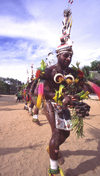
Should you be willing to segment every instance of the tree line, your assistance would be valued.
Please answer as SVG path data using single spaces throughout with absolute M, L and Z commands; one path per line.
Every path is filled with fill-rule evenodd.
M 10 78 L 4 78 L 0 77 L 0 94 L 16 94 L 19 89 L 20 91 L 20 88 L 25 84 L 20 81 L 16 79 Z M 99 80 L 95 78 L 94 80 L 93 72 L 95 72 L 95 71 L 100 74 L 100 61 L 94 60 L 96 61 L 91 62 L 91 65 L 89 66 L 85 66 L 82 68 L 82 72 L 83 71 L 86 78 L 87 79 L 95 83 L 100 86 L 100 78 Z M 92 74 L 89 73 L 92 71 Z
M 4 78 L 0 77 L 0 94 L 16 94 L 20 86 L 21 87 L 22 85 L 24 84 L 20 81 L 16 79 L 10 78 Z
M 94 60 L 95 61 L 91 62 L 90 66 L 85 66 L 82 68 L 82 72 L 83 71 L 86 78 L 91 81 L 95 83 L 99 86 L 100 86 L 100 65 L 100 61 Z M 98 74 L 99 76 L 97 78 L 95 78 L 97 77 L 93 75 Z M 98 78 L 99 77 L 99 80 Z

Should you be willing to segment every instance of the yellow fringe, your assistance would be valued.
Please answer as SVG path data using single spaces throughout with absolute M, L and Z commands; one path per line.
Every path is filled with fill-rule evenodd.
M 60 168 L 59 167 L 60 173 L 61 174 L 59 175 L 64 176 L 63 170 Z M 49 154 L 49 147 L 48 145 L 46 149 L 47 151 Z M 50 174 L 49 172 L 49 176 L 52 176 L 51 172 Z M 53 176 L 56 176 L 54 173 Z
M 46 150 L 48 153 L 49 155 L 49 146 L 47 146 Z
M 60 173 L 61 174 L 59 175 L 64 176 L 63 170 L 60 168 L 59 167 Z M 49 172 L 49 176 L 52 176 L 51 172 L 50 174 Z M 53 176 L 56 176 L 54 173 Z
M 63 170 L 60 168 L 59 167 L 60 173 L 61 174 L 59 175 L 64 176 Z
M 37 106 L 36 104 L 37 108 L 40 108 L 42 99 L 42 96 L 40 95 L 38 95 L 37 102 Z

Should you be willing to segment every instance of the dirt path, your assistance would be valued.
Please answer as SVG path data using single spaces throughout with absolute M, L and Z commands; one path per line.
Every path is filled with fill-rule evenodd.
M 15 103 L 15 96 L 11 95 L 10 96 L 1 96 L 0 99 L 0 176 L 48 176 L 49 157 L 46 151 L 46 148 L 49 142 L 50 137 L 51 133 L 50 127 L 47 121 L 45 116 L 40 112 L 39 118 L 41 123 L 41 127 L 37 125 L 32 122 L 32 117 L 28 113 L 28 112 L 23 109 L 24 105 L 23 103 Z M 77 139 L 76 134 L 72 131 L 69 138 L 61 147 L 62 154 L 64 155 L 65 163 L 61 166 L 66 176 L 100 176 L 100 102 L 98 101 L 91 100 L 87 102 L 91 105 L 91 109 L 90 116 L 84 120 L 84 131 L 85 137 L 81 139 Z

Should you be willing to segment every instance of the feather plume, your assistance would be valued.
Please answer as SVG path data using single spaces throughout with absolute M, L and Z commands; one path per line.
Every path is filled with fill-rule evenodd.
M 44 83 L 42 82 L 39 84 L 38 91 L 37 103 L 36 107 L 37 105 L 37 108 L 40 108 L 42 100 L 44 89 Z
M 88 81 L 88 83 L 92 88 L 99 98 L 100 101 L 100 87 L 98 86 L 94 83 L 90 81 Z

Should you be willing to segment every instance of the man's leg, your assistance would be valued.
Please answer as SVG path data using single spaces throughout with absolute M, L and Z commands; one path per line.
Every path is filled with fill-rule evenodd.
M 29 106 L 29 114 L 32 115 L 33 115 L 32 108 L 33 110 L 34 105 L 32 101 L 31 102 Z
M 40 125 L 39 119 L 38 118 L 39 110 L 36 106 L 36 100 L 34 96 L 31 97 L 32 104 L 34 104 L 34 108 L 32 121 L 38 123 L 36 124 Z
M 50 172 L 55 174 L 59 173 L 58 160 L 59 147 L 66 139 L 69 135 L 70 133 L 71 132 L 67 131 L 56 129 L 55 124 L 55 116 L 54 109 L 52 105 L 48 100 L 46 103 L 45 110 L 46 116 L 50 124 L 52 131 L 52 136 L 50 140 L 49 147 L 50 163 Z

